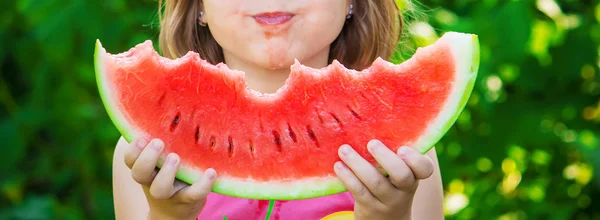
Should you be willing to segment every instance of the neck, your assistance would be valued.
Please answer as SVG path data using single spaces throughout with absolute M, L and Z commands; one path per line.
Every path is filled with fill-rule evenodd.
M 272 68 L 263 67 L 235 56 L 231 53 L 224 51 L 225 62 L 229 68 L 245 72 L 245 78 L 248 87 L 262 93 L 274 93 L 284 85 L 290 74 L 290 67 Z M 301 61 L 303 65 L 317 69 L 325 67 L 328 65 L 328 48 L 325 50 L 308 59 Z

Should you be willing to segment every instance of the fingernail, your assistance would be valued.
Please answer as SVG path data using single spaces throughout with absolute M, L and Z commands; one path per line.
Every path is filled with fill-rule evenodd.
M 214 179 L 216 175 L 215 175 L 216 173 L 214 169 L 210 168 L 206 170 L 205 173 L 205 177 L 212 180 L 213 179 Z
M 145 148 L 148 143 L 148 140 L 145 138 L 140 138 L 138 141 L 136 146 L 141 149 Z
M 163 148 L 164 144 L 163 142 L 157 139 L 156 139 L 152 141 L 151 148 L 157 151 L 159 151 Z
M 341 147 L 341 151 L 342 155 L 348 155 L 350 154 L 352 150 L 349 145 L 342 145 Z
M 344 165 L 340 162 L 336 162 L 334 166 L 335 166 L 335 168 L 339 170 L 343 170 L 344 169 Z
M 406 146 L 401 146 L 398 152 L 398 154 L 401 156 L 406 156 L 411 153 L 412 148 L 411 150 L 410 147 Z
M 172 153 L 168 155 L 166 161 L 165 160 L 165 165 L 169 166 L 173 166 L 177 163 L 178 159 L 177 155 L 176 155 Z
M 369 152 L 373 153 L 376 150 L 381 146 L 384 144 L 381 141 L 377 140 L 372 140 L 368 142 L 367 147 L 369 151 Z

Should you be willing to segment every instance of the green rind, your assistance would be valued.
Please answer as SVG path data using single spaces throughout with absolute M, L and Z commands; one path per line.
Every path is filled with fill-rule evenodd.
M 308 181 L 304 184 L 298 184 L 298 187 L 291 187 L 286 189 L 274 190 L 268 186 L 270 183 L 264 184 L 267 186 L 260 186 L 260 189 L 256 190 L 251 187 L 247 188 L 253 190 L 244 190 L 244 185 L 234 184 L 230 184 L 225 181 L 216 181 L 212 191 L 220 194 L 237 197 L 262 200 L 292 200 L 307 199 L 336 194 L 348 191 L 341 181 L 336 178 L 328 181 L 316 180 L 309 182 Z M 319 189 L 315 189 L 315 184 L 320 185 Z
M 454 112 L 448 121 L 441 126 L 440 131 L 436 134 L 432 135 L 425 139 L 416 147 L 418 151 L 422 154 L 426 153 L 434 147 L 445 135 L 454 124 L 463 111 L 467 103 L 470 98 L 477 78 L 480 62 L 480 48 L 479 39 L 477 35 L 471 35 L 472 37 L 473 57 L 472 62 L 470 68 L 469 68 L 471 72 L 469 73 L 471 76 L 468 81 L 465 87 L 458 105 Z
M 241 182 L 241 180 L 234 180 L 222 177 L 218 177 L 213 185 L 212 191 L 219 194 L 236 197 L 259 200 L 294 200 L 314 198 L 326 195 L 331 195 L 348 191 L 341 181 L 335 177 L 331 177 L 327 180 L 309 180 L 304 183 L 291 184 L 296 186 L 284 187 L 276 187 L 278 182 L 268 183 Z M 191 185 L 200 179 L 203 174 L 199 171 L 182 165 L 176 174 L 176 178 Z M 162 162 L 159 162 L 158 168 L 162 167 Z

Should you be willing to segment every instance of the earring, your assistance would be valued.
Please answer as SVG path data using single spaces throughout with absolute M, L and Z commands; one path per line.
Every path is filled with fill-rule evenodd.
M 352 17 L 353 13 L 353 4 L 350 4 L 349 7 L 349 12 L 346 18 L 349 19 Z
M 204 13 L 205 12 L 201 11 L 199 16 L 198 19 L 198 23 L 199 25 L 204 27 L 205 25 L 206 27 L 206 23 L 202 21 L 202 20 Z

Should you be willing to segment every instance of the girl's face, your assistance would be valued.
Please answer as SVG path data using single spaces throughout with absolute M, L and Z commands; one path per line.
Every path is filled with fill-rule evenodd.
M 315 59 L 319 59 L 328 55 L 330 45 L 338 36 L 345 22 L 351 0 L 203 0 L 203 21 L 207 23 L 210 30 L 215 39 L 223 48 L 226 59 L 236 59 L 263 68 L 274 69 L 289 68 L 296 58 L 303 63 L 315 63 Z

